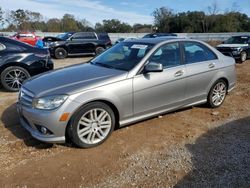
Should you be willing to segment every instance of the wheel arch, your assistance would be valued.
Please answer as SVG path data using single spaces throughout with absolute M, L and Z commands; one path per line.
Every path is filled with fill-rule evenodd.
M 66 138 L 68 138 L 68 128 L 72 121 L 72 117 L 73 119 L 77 113 L 83 108 L 84 108 L 85 105 L 95 102 L 99 102 L 103 103 L 107 105 L 113 110 L 115 117 L 115 129 L 118 129 L 120 126 L 119 122 L 120 118 L 120 115 L 117 107 L 111 102 L 107 100 L 99 99 L 101 100 L 96 99 L 98 100 L 88 101 L 88 102 L 81 105 L 75 110 L 68 121 L 65 131 Z
M 9 62 L 7 63 L 6 63 L 0 67 L 0 74 L 7 68 L 12 66 L 16 66 L 24 68 L 27 72 L 28 70 L 29 75 L 30 73 L 29 66 L 23 63 L 17 62 Z

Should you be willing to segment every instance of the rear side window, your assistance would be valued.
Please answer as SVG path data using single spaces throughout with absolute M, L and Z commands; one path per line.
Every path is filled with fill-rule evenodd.
M 183 43 L 184 49 L 185 63 L 187 64 L 200 62 L 205 61 L 213 60 L 218 59 L 216 55 L 215 55 L 213 51 L 212 51 L 204 45 L 200 43 L 196 42 L 185 42 Z
M 85 33 L 77 33 L 73 35 L 73 39 L 81 40 L 84 39 L 97 39 L 95 33 L 91 32 L 87 32 Z
M 0 43 L 0 51 L 2 51 L 6 49 L 6 46 L 5 45 Z
M 162 64 L 164 68 L 172 67 L 177 66 L 181 64 L 180 55 L 180 49 L 178 41 L 173 43 L 169 43 L 162 46 L 157 50 L 156 51 L 149 59 L 149 61 L 153 62 L 160 63 Z

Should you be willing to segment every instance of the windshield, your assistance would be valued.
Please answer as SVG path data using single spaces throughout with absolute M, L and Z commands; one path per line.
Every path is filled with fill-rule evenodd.
M 59 38 L 63 40 L 67 40 L 71 35 L 72 37 L 72 33 L 65 33 L 57 35 L 57 38 Z
M 225 41 L 224 43 L 227 44 L 248 44 L 249 40 L 249 37 L 245 37 L 241 36 L 243 37 L 232 37 Z
M 153 45 L 153 44 L 144 43 L 126 42 L 121 42 L 111 48 L 102 54 L 98 56 L 91 61 L 92 64 L 99 66 L 127 71 L 129 71 L 136 66 L 147 53 L 152 49 Z

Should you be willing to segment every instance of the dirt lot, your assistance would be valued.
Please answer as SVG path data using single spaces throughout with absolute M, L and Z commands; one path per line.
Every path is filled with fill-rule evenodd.
M 211 109 L 201 106 L 190 108 L 161 116 L 117 130 L 111 136 L 105 143 L 98 147 L 91 149 L 78 149 L 68 145 L 54 145 L 42 143 L 32 138 L 19 124 L 15 105 L 17 97 L 17 93 L 8 93 L 0 90 L 0 187 L 108 187 L 193 187 L 250 187 L 250 61 L 237 66 L 238 83 L 236 89 L 227 97 L 223 106 L 217 109 Z M 70 58 L 66 60 L 55 61 L 56 68 L 86 61 L 87 58 Z

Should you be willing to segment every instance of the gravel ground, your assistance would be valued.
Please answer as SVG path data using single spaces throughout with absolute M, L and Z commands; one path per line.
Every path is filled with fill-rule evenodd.
M 202 106 L 190 108 L 167 114 L 123 128 L 116 130 L 106 142 L 100 146 L 90 149 L 77 149 L 70 145 L 56 145 L 42 143 L 32 138 L 19 124 L 15 107 L 17 94 L 0 91 L 0 183 L 1 187 L 120 187 L 250 187 L 250 83 L 250 60 L 245 63 L 236 65 L 237 71 L 238 83 L 236 88 L 226 99 L 225 103 L 219 109 L 212 109 Z M 63 67 L 84 62 L 92 57 L 80 58 L 69 58 L 65 60 L 54 60 L 56 68 Z

